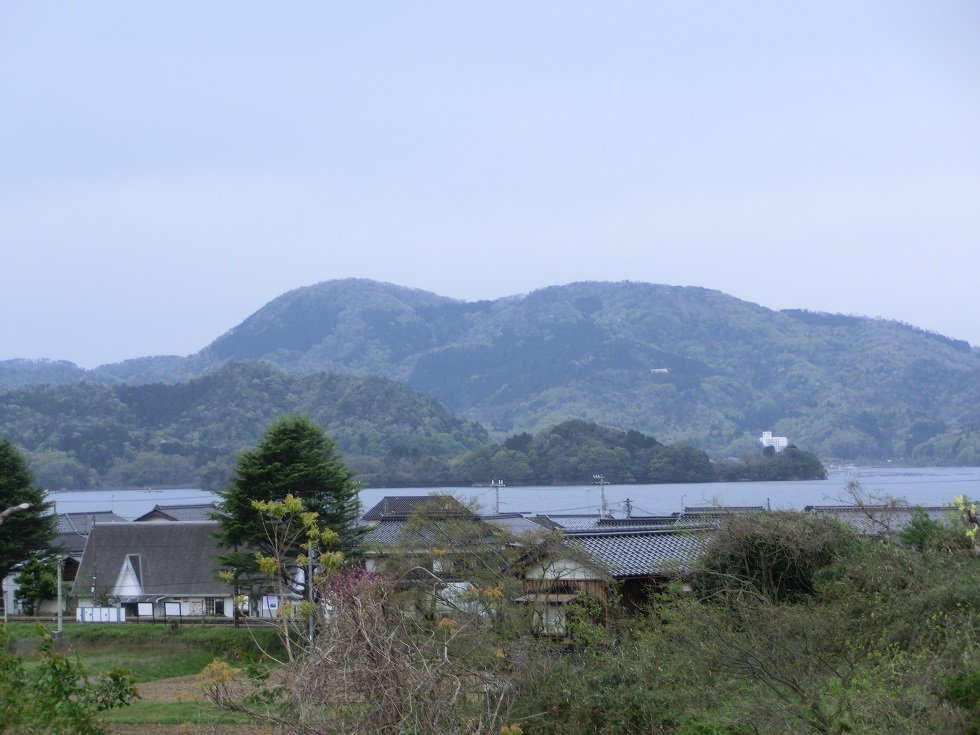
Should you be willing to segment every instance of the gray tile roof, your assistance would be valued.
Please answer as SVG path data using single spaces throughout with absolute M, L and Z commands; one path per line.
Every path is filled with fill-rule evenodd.
M 127 519 L 110 511 L 100 511 L 87 513 L 79 512 L 58 514 L 58 533 L 74 533 L 86 536 L 94 525 L 106 523 L 129 523 Z
M 405 526 L 404 520 L 392 519 L 394 520 L 383 520 L 371 526 L 363 537 L 363 542 L 366 546 L 370 546 L 374 545 L 382 547 L 388 547 L 397 543 L 400 535 Z
M 110 511 L 100 511 L 92 513 L 85 513 L 79 512 L 58 514 L 58 539 L 57 544 L 61 551 L 74 559 L 80 560 L 88 536 L 95 524 L 118 523 L 130 523 L 127 519 Z
M 596 530 L 599 526 L 600 519 L 596 513 L 585 515 L 561 514 L 529 516 L 530 520 L 548 529 L 566 532 Z
M 209 521 L 216 506 L 215 502 L 204 504 L 166 505 L 155 505 L 152 510 L 135 519 L 134 522 L 162 521 L 173 521 L 177 522 L 192 521 Z
M 419 495 L 421 496 L 386 496 L 361 517 L 366 521 L 378 521 L 388 518 L 406 518 L 422 504 L 433 502 L 436 497 L 442 499 L 446 506 L 446 510 L 451 512 L 470 513 L 468 509 L 453 498 L 445 496 Z
M 542 525 L 536 522 L 531 518 L 526 517 L 518 513 L 507 513 L 509 514 L 489 515 L 481 515 L 481 519 L 510 533 L 518 537 L 530 533 L 540 532 L 545 529 Z
M 693 563 L 703 551 L 713 528 L 692 528 L 681 531 L 665 530 L 650 530 L 607 532 L 581 532 L 568 534 L 568 542 L 581 548 L 615 578 L 640 577 L 676 574 L 690 570 Z
M 88 594 L 94 573 L 98 589 L 108 589 L 114 585 L 127 558 L 138 554 L 144 595 L 184 596 L 189 595 L 227 595 L 231 593 L 230 586 L 216 579 L 219 568 L 215 556 L 218 551 L 217 541 L 214 537 L 218 527 L 216 522 L 189 522 L 178 523 L 129 523 L 96 525 L 89 537 L 76 578 L 75 593 Z
M 851 526 L 860 534 L 874 536 L 899 532 L 908 525 L 916 509 L 912 506 L 894 506 L 878 505 L 861 507 L 855 506 L 806 506 L 803 512 L 834 517 Z M 941 521 L 947 517 L 949 509 L 936 506 L 922 508 L 932 520 Z
M 629 518 L 618 518 L 614 517 L 600 518 L 597 514 L 579 515 L 562 514 L 529 516 L 528 519 L 548 529 L 571 533 L 582 531 L 621 530 L 646 530 L 669 529 L 679 526 L 695 526 L 720 523 L 723 514 L 712 514 L 707 516 L 698 514 L 686 515 L 675 514 L 668 516 L 633 516 Z
M 719 506 L 687 506 L 683 509 L 685 515 L 693 514 L 728 515 L 735 513 L 758 512 L 766 511 L 765 506 Z

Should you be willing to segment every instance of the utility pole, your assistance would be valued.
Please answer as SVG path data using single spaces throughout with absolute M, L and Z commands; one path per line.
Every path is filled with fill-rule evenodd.
M 606 518 L 610 517 L 608 511 L 604 489 L 606 484 L 608 484 L 602 474 L 593 475 L 594 484 L 600 486 L 601 494 L 601 501 L 600 518 Z
M 492 480 L 491 485 L 495 487 L 495 514 L 498 515 L 500 514 L 500 489 L 506 486 L 502 480 Z
M 55 638 L 60 640 L 63 635 L 63 568 L 64 558 L 59 555 L 57 562 L 57 629 Z
M 315 638 L 315 623 L 319 616 L 319 610 L 315 599 L 314 588 L 314 556 L 318 547 L 314 546 L 309 549 L 308 555 L 307 584 L 308 597 L 311 607 L 308 628 L 308 640 L 312 644 Z

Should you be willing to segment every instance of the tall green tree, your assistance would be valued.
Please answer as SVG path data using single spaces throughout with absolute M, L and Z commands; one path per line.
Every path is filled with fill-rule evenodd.
M 26 503 L 28 508 L 4 517 L 0 523 L 0 584 L 15 566 L 32 558 L 46 558 L 52 553 L 57 533 L 57 519 L 53 512 L 53 503 L 47 501 L 45 490 L 33 486 L 35 479 L 24 457 L 9 440 L 0 438 L 0 512 Z
M 221 545 L 227 550 L 221 561 L 241 577 L 256 572 L 254 552 L 267 552 L 269 543 L 268 519 L 253 505 L 253 501 L 269 502 L 280 501 L 291 495 L 301 500 L 306 511 L 318 513 L 317 522 L 320 528 L 333 530 L 340 538 L 334 548 L 348 556 L 357 551 L 361 535 L 358 524 L 361 513 L 359 494 L 360 486 L 333 441 L 322 428 L 305 415 L 282 415 L 268 427 L 256 448 L 242 453 L 226 490 L 219 493 L 221 498 L 215 516 L 220 525 L 219 538 Z

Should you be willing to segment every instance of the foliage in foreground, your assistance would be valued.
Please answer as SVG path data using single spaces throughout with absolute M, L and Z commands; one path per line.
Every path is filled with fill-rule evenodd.
M 108 731 L 98 717 L 99 713 L 128 704 L 138 697 L 131 674 L 126 669 L 112 669 L 90 677 L 76 656 L 56 652 L 54 638 L 44 633 L 38 648 L 39 666 L 26 669 L 21 658 L 8 652 L 9 638 L 4 625 L 0 629 L 0 733 L 67 735 L 105 735 Z
M 520 701 L 514 713 L 528 735 L 631 732 L 756 734 L 763 733 L 884 733 L 974 735 L 980 731 L 980 560 L 954 538 L 965 534 L 962 523 L 932 530 L 934 543 L 921 550 L 894 542 L 856 537 L 848 528 L 827 526 L 801 515 L 760 515 L 735 518 L 707 552 L 696 575 L 695 593 L 686 592 L 679 583 L 659 594 L 644 617 L 616 650 L 592 650 L 567 656 L 546 671 L 538 686 Z
M 236 698 L 231 667 L 217 661 L 202 679 L 214 701 L 298 733 L 398 732 L 419 735 L 519 732 L 529 735 L 613 735 L 642 732 L 681 735 L 822 735 L 896 733 L 911 735 L 978 735 L 980 725 L 980 563 L 971 543 L 976 511 L 965 498 L 944 524 L 916 515 L 908 533 L 869 538 L 835 522 L 794 513 L 765 513 L 732 517 L 689 578 L 656 591 L 643 615 L 617 622 L 610 635 L 558 641 L 535 640 L 519 610 L 491 577 L 456 600 L 435 594 L 428 610 L 418 605 L 429 579 L 431 594 L 446 588 L 430 573 L 420 542 L 397 579 L 346 570 L 323 587 L 331 612 L 312 645 L 298 647 L 283 669 L 280 686 L 259 688 L 250 699 Z M 455 567 L 490 575 L 499 546 L 482 542 Z M 457 538 L 466 515 L 452 514 L 419 527 L 417 537 L 434 541 L 449 528 Z M 443 563 L 465 549 L 437 542 L 429 551 Z

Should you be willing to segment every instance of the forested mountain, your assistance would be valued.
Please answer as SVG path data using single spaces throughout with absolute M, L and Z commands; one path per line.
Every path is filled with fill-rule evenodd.
M 196 355 L 185 358 L 146 358 L 84 372 L 66 363 L 0 363 L 0 384 L 84 379 L 105 384 L 181 379 L 232 360 L 260 360 L 297 374 L 325 371 L 378 374 L 398 380 L 441 401 L 451 410 L 487 426 L 496 437 L 537 430 L 574 417 L 647 433 L 667 443 L 689 442 L 720 458 L 757 448 L 760 431 L 771 430 L 828 461 L 907 459 L 917 462 L 980 464 L 980 354 L 966 343 L 891 321 L 792 310 L 777 312 L 711 290 L 640 283 L 582 283 L 543 289 L 525 296 L 467 303 L 416 290 L 364 280 L 337 280 L 295 290 L 272 301 Z
M 284 373 L 268 363 L 231 363 L 201 377 L 179 384 L 100 386 L 88 383 L 0 390 L 0 434 L 28 452 L 39 481 L 48 488 L 108 486 L 175 486 L 197 484 L 220 489 L 239 449 L 253 446 L 272 420 L 283 413 L 307 413 L 328 431 L 358 470 L 383 477 L 385 458 L 418 457 L 440 458 L 445 462 L 489 440 L 484 427 L 449 413 L 444 406 L 402 384 L 380 376 L 344 374 L 297 375 Z

